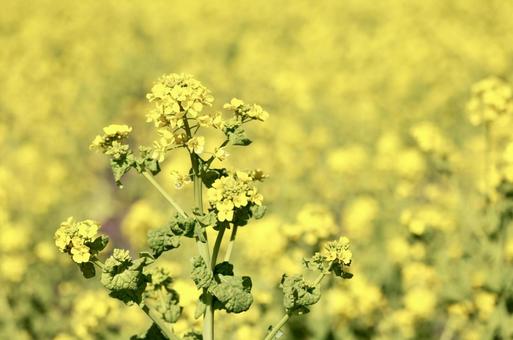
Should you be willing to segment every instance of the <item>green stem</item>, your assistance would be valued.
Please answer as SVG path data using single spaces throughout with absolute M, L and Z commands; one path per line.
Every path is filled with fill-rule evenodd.
M 227 248 L 225 256 L 224 261 L 228 262 L 230 259 L 232 253 L 238 227 L 237 226 L 233 226 L 229 242 Z
M 274 340 L 274 339 L 276 335 L 285 324 L 286 324 L 290 317 L 290 313 L 286 313 L 275 326 L 272 327 L 271 330 L 264 339 L 265 340 Z M 321 273 L 315 280 L 313 284 L 316 285 L 320 284 L 322 280 L 325 276 L 327 274 Z
M 290 313 L 289 315 L 288 313 L 284 315 L 276 325 L 272 327 L 271 332 L 266 336 L 264 340 L 272 340 L 274 339 L 276 335 L 280 330 L 286 323 L 289 319 L 290 317 Z
M 189 151 L 190 158 L 193 172 L 194 192 L 195 205 L 198 209 L 200 214 L 203 214 L 202 183 L 200 164 L 199 156 Z M 206 308 L 204 317 L 203 332 L 203 340 L 214 340 L 214 312 L 212 295 L 205 289 L 203 289 L 203 294 L 205 294 L 206 302 Z M 206 242 L 201 242 L 200 238 L 196 238 L 196 242 L 198 247 L 199 252 L 210 271 L 213 270 L 211 265 L 210 254 L 207 235 L 206 236 L 206 231 L 203 231 Z M 184 121 L 184 129 L 188 138 L 192 138 L 191 130 L 187 118 Z
M 159 191 L 162 195 L 177 211 L 182 217 L 186 218 L 187 216 L 183 209 L 176 203 L 173 199 L 155 180 L 153 176 L 147 172 L 143 172 L 144 177 Z
M 151 309 L 147 306 L 143 306 L 142 309 L 151 320 L 159 327 L 161 331 L 168 339 L 173 340 L 180 340 L 180 338 L 176 335 L 169 329 L 167 325 L 154 310 Z
M 221 226 L 218 232 L 214 246 L 212 255 L 212 259 L 211 264 L 212 268 L 215 268 L 220 248 L 225 231 L 225 227 L 223 226 L 222 228 Z
M 104 266 L 104 265 L 100 260 L 95 257 L 90 260 L 91 262 L 102 270 L 103 270 Z

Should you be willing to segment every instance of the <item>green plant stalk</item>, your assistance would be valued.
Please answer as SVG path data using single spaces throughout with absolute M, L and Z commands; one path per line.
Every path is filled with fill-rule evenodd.
M 275 337 L 282 327 L 286 324 L 290 317 L 290 313 L 286 313 L 275 326 L 273 326 L 271 330 L 264 339 L 265 340 L 274 340 Z M 314 285 L 320 284 L 323 278 L 324 278 L 326 274 L 322 273 L 321 272 L 314 282 Z
M 214 315 L 213 302 L 212 295 L 204 288 L 204 293 L 206 297 L 206 308 L 204 317 L 203 334 L 203 340 L 214 340 Z M 203 213 L 202 190 L 202 181 L 197 172 L 197 166 L 195 166 L 194 185 L 194 189 L 195 203 L 200 213 Z M 210 259 L 210 255 L 209 251 L 208 240 L 204 243 L 197 239 L 197 243 L 199 250 L 200 254 L 203 258 L 209 269 L 212 270 Z M 190 158 L 195 158 L 192 154 Z
M 189 150 L 190 159 L 193 172 L 194 198 L 196 207 L 202 215 L 203 211 L 202 186 L 203 185 L 201 175 L 200 162 L 197 155 L 190 151 Z M 214 318 L 213 299 L 211 294 L 205 289 L 203 289 L 206 299 L 206 308 L 204 316 L 203 333 L 203 340 L 214 340 Z M 213 269 L 211 264 L 210 253 L 206 232 L 204 230 L 205 243 L 197 238 L 196 241 L 199 252 L 210 271 L 214 270 Z M 187 117 L 184 121 L 184 128 L 189 139 L 192 138 L 192 134 Z
M 182 217 L 186 218 L 187 216 L 183 209 L 176 203 L 173 199 L 158 183 L 153 177 L 152 175 L 147 172 L 144 172 L 143 175 L 162 195 L 176 210 Z
M 233 226 L 230 238 L 225 255 L 224 261 L 229 261 L 232 253 L 238 227 L 237 226 Z
M 225 231 L 225 227 L 220 227 L 220 228 L 217 235 L 212 254 L 211 264 L 212 268 L 215 268 L 217 261 L 218 256 L 222 241 Z
M 157 315 L 155 311 L 151 309 L 147 306 L 140 307 L 152 321 L 159 327 L 162 332 L 164 336 L 171 340 L 180 340 L 180 338 L 176 335 L 169 329 L 164 321 Z

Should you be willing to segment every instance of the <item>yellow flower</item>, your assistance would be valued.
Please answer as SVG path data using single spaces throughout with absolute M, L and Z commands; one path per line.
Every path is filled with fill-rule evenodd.
M 132 129 L 133 128 L 126 125 L 112 124 L 108 126 L 107 126 L 102 129 L 106 136 L 119 138 L 126 137 L 131 133 Z
M 187 141 L 187 146 L 190 152 L 193 152 L 199 155 L 203 153 L 204 152 L 205 142 L 205 138 L 202 136 L 196 136 L 198 137 L 193 137 Z

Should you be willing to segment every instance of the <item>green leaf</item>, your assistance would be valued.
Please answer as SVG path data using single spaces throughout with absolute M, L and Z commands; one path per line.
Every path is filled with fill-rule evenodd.
M 144 334 L 140 335 L 135 335 L 131 337 L 130 336 L 130 340 L 169 340 L 162 333 L 159 327 L 154 323 L 152 325 Z
M 93 263 L 91 262 L 84 262 L 86 263 L 82 263 L 78 264 L 81 271 L 84 277 L 87 279 L 94 277 L 96 275 L 96 271 Z
M 203 338 L 203 337 L 200 333 L 193 331 L 189 331 L 183 336 L 183 340 L 202 340 Z
M 170 224 L 170 228 L 173 233 L 178 236 L 183 236 L 191 238 L 194 237 L 194 233 L 196 222 L 195 218 L 191 217 L 184 217 L 179 214 L 177 214 L 174 219 Z
M 172 288 L 173 279 L 170 275 L 164 268 L 158 267 L 146 268 L 143 270 L 147 280 L 147 284 L 144 293 L 144 303 L 150 307 L 154 308 L 166 322 L 173 323 L 177 321 L 182 312 L 182 307 L 179 306 L 179 295 L 177 291 Z
M 242 127 L 238 126 L 233 132 L 229 132 L 227 136 L 228 136 L 229 144 L 233 145 L 244 146 L 250 145 L 253 142 L 246 136 L 245 131 Z
M 122 187 L 121 179 L 134 165 L 133 154 L 129 153 L 117 159 L 111 159 L 111 163 L 110 163 L 113 173 L 115 181 L 118 187 Z
M 193 269 L 191 273 L 191 277 L 194 282 L 198 288 L 198 289 L 205 288 L 209 287 L 213 279 L 213 274 L 211 270 L 209 270 L 206 264 L 201 256 L 194 256 L 192 260 Z
M 180 247 L 180 237 L 175 235 L 168 226 L 148 231 L 148 237 L 147 241 L 153 256 L 157 258 L 164 252 Z
M 200 296 L 199 300 L 197 302 L 194 317 L 196 319 L 203 317 L 206 311 L 206 306 L 207 306 L 206 302 L 206 298 L 205 294 L 202 293 Z
M 207 188 L 210 188 L 215 181 L 216 180 L 222 177 L 227 175 L 227 173 L 226 169 L 209 169 L 206 171 L 202 172 L 201 177 L 203 182 Z
M 146 286 L 147 281 L 145 276 L 142 272 L 143 268 L 146 264 L 146 258 L 141 258 L 133 261 L 127 250 L 119 249 L 114 249 L 113 253 L 105 262 L 101 277 L 101 282 L 106 288 L 110 290 L 110 295 L 115 298 L 127 303 L 133 302 L 139 304 L 142 300 L 142 294 Z
M 156 307 L 157 312 L 159 312 L 164 320 L 169 323 L 175 323 L 179 318 L 182 312 L 182 308 L 179 304 L 179 298 L 178 293 L 174 290 L 169 290 L 163 299 L 158 300 L 158 303 Z
M 196 208 L 193 212 L 195 216 L 197 222 L 199 222 L 202 226 L 206 227 L 207 226 L 211 226 L 216 224 L 217 220 L 216 214 L 214 212 L 200 213 Z
M 140 173 L 144 172 L 148 172 L 153 175 L 157 175 L 161 170 L 159 162 L 151 157 L 151 148 L 141 146 L 139 148 L 140 154 L 134 165 L 136 170 Z
M 233 276 L 234 274 L 233 268 L 234 268 L 233 264 L 232 264 L 227 261 L 223 261 L 223 262 L 217 264 L 214 269 L 214 273 L 220 275 L 228 275 Z
M 302 275 L 288 276 L 284 274 L 281 281 L 281 286 L 284 296 L 283 303 L 288 313 L 299 314 L 304 314 L 310 312 L 308 307 L 318 302 L 320 298 L 320 284 L 314 285 L 305 281 Z
M 331 269 L 332 263 L 331 261 L 327 261 L 326 257 L 317 252 L 311 258 L 307 258 L 303 259 L 303 265 L 308 269 L 314 271 L 318 271 L 322 273 L 327 274 L 329 273 Z
M 101 235 L 97 237 L 93 242 L 87 243 L 87 246 L 92 250 L 90 251 L 98 253 L 105 249 L 106 246 L 108 245 L 109 239 L 108 237 L 104 235 Z
M 261 219 L 265 214 L 267 210 L 267 207 L 263 205 L 252 205 L 250 209 L 251 211 L 252 217 L 254 217 L 256 219 Z
M 217 307 L 221 309 L 225 309 L 228 313 L 240 313 L 248 310 L 253 302 L 251 291 L 252 285 L 251 278 L 247 276 L 239 277 L 241 276 L 222 275 L 218 275 L 219 282 L 214 284 L 209 288 L 209 292 L 214 295 L 218 303 L 219 303 Z

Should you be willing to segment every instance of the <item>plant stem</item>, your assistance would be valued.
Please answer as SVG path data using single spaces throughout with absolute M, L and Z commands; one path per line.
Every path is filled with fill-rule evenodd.
M 180 340 L 180 338 L 176 335 L 168 328 L 166 324 L 160 317 L 160 316 L 156 315 L 155 311 L 151 309 L 147 306 L 140 307 L 152 321 L 159 327 L 161 331 L 168 339 L 173 340 Z
M 224 260 L 228 262 L 231 256 L 231 255 L 236 237 L 237 230 L 238 228 L 237 226 L 233 226 L 228 246 L 227 247 L 227 248 Z
M 205 288 L 203 291 L 206 297 L 206 309 L 204 318 L 203 333 L 203 340 L 214 340 L 214 313 L 212 296 Z M 202 180 L 199 175 L 199 171 L 197 163 L 197 159 L 195 162 L 195 155 L 191 155 L 191 160 L 193 161 L 194 177 L 194 190 L 195 204 L 201 214 L 203 212 L 202 185 Z M 197 243 L 200 254 L 207 265 L 208 269 L 212 271 L 212 268 L 208 243 L 208 239 L 205 243 L 198 239 L 197 238 Z M 205 236 L 204 234 L 206 240 L 206 233 L 204 230 Z
M 265 340 L 274 340 L 275 336 L 286 323 L 289 319 L 291 314 L 287 313 L 286 313 L 275 326 L 273 326 L 271 330 L 264 339 Z M 315 280 L 312 284 L 316 285 L 320 284 L 322 280 L 325 276 L 327 274 L 321 273 Z
M 264 340 L 273 340 L 279 331 L 286 323 L 289 319 L 290 318 L 290 314 L 286 313 L 276 325 L 272 327 L 271 332 L 266 336 Z
M 211 264 L 212 268 L 215 268 L 220 248 L 225 231 L 225 227 L 220 227 L 219 231 L 218 232 L 214 246 L 212 255 Z
M 104 265 L 100 260 L 96 258 L 92 258 L 91 261 L 91 262 L 98 267 L 103 270 L 104 266 Z
M 144 172 L 143 175 L 162 195 L 177 211 L 182 217 L 186 218 L 187 216 L 183 209 L 176 203 L 173 199 L 155 180 L 153 176 L 147 172 Z
M 190 159 L 193 172 L 194 192 L 195 205 L 201 215 L 203 213 L 202 185 L 203 186 L 201 175 L 200 162 L 199 156 L 189 150 Z M 205 300 L 206 308 L 204 317 L 203 332 L 203 340 L 214 340 L 214 312 L 212 295 L 205 289 L 203 289 L 203 294 L 205 294 Z M 210 258 L 210 252 L 206 232 L 204 229 L 203 231 L 206 242 L 202 242 L 199 238 L 196 238 L 196 242 L 198 247 L 199 252 L 210 271 L 213 271 Z M 187 118 L 184 121 L 184 129 L 188 138 L 192 138 L 191 128 L 190 127 Z

